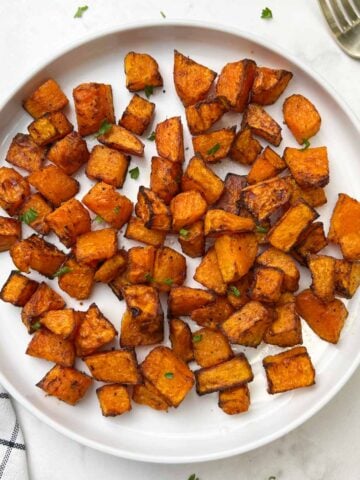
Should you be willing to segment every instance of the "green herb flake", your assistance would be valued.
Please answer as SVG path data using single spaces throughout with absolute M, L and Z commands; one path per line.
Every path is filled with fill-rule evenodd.
M 150 97 L 153 93 L 153 89 L 155 88 L 151 85 L 147 85 L 146 87 L 145 85 L 144 92 L 147 98 L 151 98 Z
M 129 172 L 131 179 L 135 179 L 135 180 L 139 178 L 140 172 L 139 167 L 134 167 L 136 168 L 131 169 Z
M 187 238 L 189 234 L 189 231 L 183 228 L 181 228 L 179 232 L 179 235 L 184 238 Z
M 208 155 L 214 155 L 220 148 L 221 147 L 219 143 L 217 143 L 211 147 L 207 152 Z
M 60 277 L 67 273 L 71 272 L 72 271 L 70 267 L 66 266 L 62 266 L 64 267 L 60 267 L 58 271 L 54 273 L 53 278 Z
M 237 297 L 240 297 L 241 294 L 237 287 L 233 285 L 230 285 L 228 289 L 228 293 Z
M 170 278 L 168 278 L 164 280 L 163 283 L 169 286 L 172 286 L 173 284 L 173 280 Z
M 303 151 L 309 148 L 311 144 L 310 143 L 308 139 L 304 139 L 303 138 L 302 145 L 304 145 L 302 149 L 300 150 Z
M 117 206 L 114 208 L 114 212 L 117 216 L 120 212 L 120 208 L 121 207 Z
M 168 379 L 172 379 L 174 377 L 174 373 L 172 372 L 165 372 L 164 375 L 164 377 Z
M 79 7 L 78 8 L 74 16 L 74 18 L 80 18 L 82 17 L 84 12 L 88 10 L 89 7 L 86 4 L 85 6 Z
M 273 17 L 273 15 L 271 9 L 267 7 L 265 7 L 262 11 L 261 18 L 264 19 L 272 19 Z
M 144 279 L 149 282 L 150 282 L 150 283 L 154 281 L 154 280 L 150 273 L 146 273 L 144 276 Z
M 154 141 L 156 138 L 156 134 L 154 130 L 147 138 L 149 141 Z
M 165 20 L 166 16 L 163 11 L 160 11 L 161 16 L 162 16 Z
M 256 232 L 259 233 L 266 233 L 268 232 L 268 228 L 260 225 L 256 225 Z
M 105 223 L 105 220 L 99 215 L 98 215 L 91 221 L 98 223 L 98 224 Z
M 32 331 L 36 331 L 40 329 L 41 329 L 41 325 L 40 321 L 39 321 L 35 322 L 35 323 L 31 325 L 31 329 Z
M 188 480 L 199 480 L 199 477 L 196 476 L 196 474 L 193 474 L 189 476 Z
M 21 221 L 27 224 L 28 225 L 32 223 L 37 217 L 38 219 L 38 212 L 32 208 L 29 209 L 19 216 L 20 221 Z
M 201 341 L 202 339 L 202 335 L 200 334 L 195 334 L 192 339 L 194 343 L 197 343 Z
M 111 130 L 112 126 L 112 124 L 106 119 L 105 118 L 102 122 L 98 131 L 95 135 L 97 137 L 98 137 L 107 133 Z

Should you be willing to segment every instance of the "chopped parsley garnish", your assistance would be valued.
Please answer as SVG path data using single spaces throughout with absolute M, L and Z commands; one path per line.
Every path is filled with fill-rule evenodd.
M 31 223 L 38 217 L 38 212 L 34 209 L 33 208 L 29 208 L 29 209 L 19 216 L 20 221 L 21 221 L 29 225 Z
M 149 141 L 154 141 L 156 137 L 156 134 L 154 130 L 147 138 Z
M 117 216 L 120 212 L 120 208 L 121 207 L 117 206 L 114 208 L 114 212 Z
M 82 17 L 84 12 L 89 8 L 86 4 L 85 6 L 79 7 L 78 8 L 74 16 L 74 18 L 80 18 Z
M 202 335 L 200 334 L 197 334 L 193 335 L 193 342 L 196 343 L 200 342 L 202 339 Z
M 308 149 L 310 147 L 310 143 L 308 139 L 303 139 L 302 145 L 304 145 L 302 149 L 301 149 L 302 151 Z
M 40 329 L 41 328 L 41 324 L 40 321 L 39 321 L 35 322 L 35 323 L 31 325 L 31 329 L 34 331 L 36 331 Z
M 207 151 L 208 156 L 209 155 L 213 155 L 220 149 L 220 145 L 221 144 L 217 143 Z
M 273 17 L 273 15 L 271 9 L 267 7 L 265 7 L 262 11 L 261 18 L 264 19 L 272 19 Z
M 134 167 L 136 168 L 131 169 L 129 172 L 131 178 L 134 179 L 138 179 L 140 174 L 140 172 L 139 167 Z
M 58 271 L 54 273 L 53 278 L 58 277 L 60 277 L 67 273 L 71 272 L 71 268 L 67 266 L 62 266 L 64 267 L 60 267 Z
M 174 281 L 170 278 L 168 278 L 164 280 L 163 283 L 169 286 L 172 286 L 173 282 Z
M 228 289 L 228 293 L 233 295 L 237 297 L 240 297 L 241 294 L 237 287 L 233 285 L 230 285 Z
M 266 233 L 268 232 L 268 228 L 260 225 L 256 225 L 256 232 L 259 233 Z
M 110 124 L 107 119 L 104 119 L 102 122 L 98 131 L 95 135 L 97 137 L 98 137 L 107 133 L 111 130 L 112 126 L 111 122 Z
M 179 232 L 179 235 L 184 238 L 187 238 L 189 234 L 189 231 L 183 228 L 181 228 Z
M 105 220 L 99 215 L 98 215 L 92 220 L 95 222 L 100 224 L 105 222 Z
M 164 377 L 170 379 L 172 379 L 174 377 L 174 373 L 172 372 L 165 372 Z
M 162 16 L 165 20 L 166 16 L 163 11 L 160 11 L 161 16 Z
M 153 88 L 155 88 L 151 85 L 147 85 L 146 87 L 145 85 L 144 92 L 147 98 L 151 98 L 150 97 L 153 93 Z
M 144 279 L 149 282 L 153 282 L 153 278 L 150 273 L 146 273 L 144 276 Z

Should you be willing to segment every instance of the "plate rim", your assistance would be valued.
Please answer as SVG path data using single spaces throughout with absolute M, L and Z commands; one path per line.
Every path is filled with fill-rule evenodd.
M 149 20 L 129 22 L 109 28 L 101 29 L 67 43 L 52 54 L 45 57 L 36 69 L 30 70 L 24 75 L 24 79 L 15 86 L 0 104 L 0 113 L 21 90 L 36 76 L 50 64 L 74 50 L 90 42 L 120 33 L 148 28 L 176 27 L 195 28 L 216 31 L 236 36 L 241 39 L 248 40 L 281 56 L 302 70 L 328 93 L 339 107 L 347 116 L 355 129 L 360 135 L 360 120 L 341 94 L 324 77 L 277 43 L 269 40 L 264 36 L 259 35 L 220 23 L 194 20 L 176 19 L 156 21 Z M 277 431 L 250 443 L 245 446 L 235 447 L 216 453 L 188 456 L 165 456 L 133 452 L 105 445 L 101 443 L 87 438 L 63 426 L 36 407 L 14 387 L 0 369 L 0 382 L 13 398 L 37 418 L 65 436 L 95 450 L 122 458 L 144 462 L 168 464 L 179 464 L 212 461 L 230 457 L 251 451 L 266 445 L 280 438 L 303 424 L 324 407 L 343 387 L 350 379 L 360 363 L 360 352 L 354 358 L 349 368 L 333 387 L 314 406 L 292 422 Z

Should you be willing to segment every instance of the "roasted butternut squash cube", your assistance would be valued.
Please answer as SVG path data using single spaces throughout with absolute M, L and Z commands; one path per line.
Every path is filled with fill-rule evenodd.
M 115 123 L 112 89 L 111 85 L 96 83 L 84 83 L 77 86 L 73 91 L 73 96 L 79 134 L 85 136 L 97 133 L 100 128 L 102 123 L 106 120 L 107 122 L 112 124 Z
M 298 288 L 299 284 L 300 274 L 298 269 L 294 261 L 291 256 L 275 248 L 271 247 L 258 256 L 256 261 L 258 265 L 276 268 L 281 270 L 283 273 L 283 291 L 295 292 Z
M 8 250 L 21 238 L 21 224 L 18 220 L 6 217 L 0 217 L 0 252 Z
M 340 193 L 336 204 L 332 214 L 328 235 L 328 239 L 333 242 L 340 245 L 344 258 L 350 261 L 356 261 L 360 260 L 360 202 L 345 194 Z
M 123 287 L 131 285 L 127 278 L 127 274 L 126 269 L 125 271 L 116 276 L 114 280 L 110 282 L 109 286 L 112 291 L 115 295 L 120 301 L 124 299 L 123 292 Z
M 205 327 L 199 330 L 193 332 L 192 337 L 194 356 L 195 361 L 202 367 L 210 367 L 228 360 L 234 356 L 228 341 L 222 332 L 211 329 Z
M 89 159 L 89 153 L 86 142 L 77 132 L 71 132 L 63 138 L 55 143 L 49 150 L 46 158 L 63 170 L 68 175 L 72 175 L 82 167 Z
M 35 333 L 27 347 L 26 354 L 28 355 L 39 358 L 67 367 L 72 367 L 75 361 L 75 350 L 72 342 L 62 337 L 44 329 L 41 329 Z
M 224 295 L 227 291 L 227 286 L 223 279 L 219 265 L 216 252 L 214 247 L 211 247 L 204 256 L 201 261 L 197 267 L 193 278 L 198 282 L 207 288 L 215 292 L 220 295 Z
M 209 205 L 215 203 L 219 198 L 224 190 L 224 183 L 205 163 L 200 157 L 192 157 L 182 178 L 181 185 L 183 191 L 195 190 L 201 193 Z
M 143 384 L 133 385 L 133 391 L 132 400 L 137 404 L 149 406 L 149 407 L 159 411 L 168 411 L 169 405 L 165 399 L 161 394 L 150 382 L 145 379 Z
M 102 145 L 96 145 L 92 150 L 86 168 L 86 175 L 91 179 L 106 183 L 115 187 L 116 188 L 121 188 L 126 180 L 126 176 L 130 159 L 130 157 L 118 151 Z
M 222 234 L 227 234 L 247 232 L 253 231 L 255 228 L 255 223 L 252 218 L 239 216 L 220 209 L 214 209 L 212 210 L 208 210 L 205 216 L 204 223 L 204 231 L 206 236 L 211 237 L 216 237 Z
M 83 300 L 89 298 L 94 284 L 94 270 L 84 263 L 79 263 L 73 258 L 69 258 L 63 266 L 64 272 L 59 278 L 58 283 L 60 288 L 72 297 L 78 300 Z
M 192 142 L 195 155 L 201 158 L 206 162 L 211 163 L 215 163 L 225 158 L 229 155 L 230 149 L 235 137 L 236 127 L 228 127 L 193 137 Z
M 38 282 L 28 278 L 17 271 L 11 271 L 11 272 L 0 292 L 0 299 L 4 301 L 12 304 L 15 306 L 23 307 L 30 299 L 35 292 L 38 287 Z
M 79 326 L 75 336 L 76 355 L 80 357 L 91 354 L 112 341 L 117 334 L 117 332 L 112 324 L 101 312 L 94 302 L 89 308 L 83 318 Z
M 284 275 L 283 271 L 277 268 L 273 267 L 259 267 L 255 269 L 254 276 L 254 282 L 252 286 L 251 293 L 251 298 L 260 302 L 267 303 L 275 303 L 280 299 L 283 283 Z
M 202 220 L 200 220 L 185 228 L 180 229 L 178 238 L 181 248 L 184 253 L 190 257 L 195 258 L 203 256 L 205 251 L 205 245 L 204 224 Z
M 133 208 L 133 204 L 129 198 L 124 195 L 122 195 L 116 191 L 115 187 L 104 182 L 98 182 L 91 188 L 83 198 L 82 201 L 85 205 L 108 223 L 115 229 L 120 229 L 128 221 L 131 216 Z
M 157 247 L 161 246 L 164 242 L 166 237 L 166 232 L 159 230 L 154 230 L 147 228 L 144 224 L 142 220 L 136 217 L 131 217 L 128 222 L 124 236 L 129 239 L 134 240 Z
M 151 164 L 150 189 L 162 200 L 168 205 L 173 197 L 180 192 L 180 188 L 182 173 L 182 168 L 181 164 L 161 157 L 152 157 Z
M 80 235 L 77 239 L 75 246 L 75 252 L 76 260 L 80 263 L 84 263 L 87 265 L 94 265 L 103 260 L 106 260 L 114 256 L 117 250 L 117 233 L 115 229 L 111 228 L 101 229 L 102 230 L 93 231 Z
M 296 296 L 296 309 L 298 313 L 308 324 L 313 331 L 322 339 L 328 342 L 336 344 L 339 340 L 341 332 L 348 314 L 348 312 L 344 304 L 339 299 L 335 299 L 331 302 L 325 303 L 321 300 L 309 289 L 303 291 Z
M 215 208 L 224 210 L 225 211 L 237 215 L 240 213 L 241 191 L 246 185 L 246 177 L 242 175 L 238 175 L 233 173 L 228 173 L 225 178 L 224 184 L 224 188 L 223 192 L 221 196 L 214 206 Z
M 142 135 L 148 127 L 153 117 L 154 112 L 155 108 L 155 104 L 135 94 L 130 101 L 123 114 L 119 122 L 119 124 L 125 128 L 129 131 L 138 135 Z
M 215 391 L 222 391 L 227 389 L 241 386 L 253 380 L 253 373 L 250 365 L 246 357 L 242 352 L 234 357 L 217 365 L 211 367 L 203 368 L 195 371 L 196 385 L 196 390 L 199 396 L 211 393 Z
M 64 339 L 71 338 L 75 332 L 78 325 L 78 316 L 79 312 L 77 312 L 72 309 L 66 308 L 68 309 L 54 310 L 46 312 L 40 319 L 40 324 L 55 335 L 60 337 Z
M 161 306 L 158 292 L 154 287 L 146 285 L 125 285 L 122 289 L 126 304 L 131 314 L 138 322 L 146 324 L 154 320 L 163 315 L 162 307 Z
M 191 313 L 191 319 L 195 322 L 200 326 L 209 328 L 215 330 L 217 330 L 221 325 L 234 311 L 232 306 L 226 297 L 218 296 L 215 301 L 197 309 L 193 310 Z
M 228 285 L 227 293 L 227 299 L 233 308 L 237 310 L 244 306 L 244 305 L 250 301 L 250 289 L 253 282 L 253 272 L 251 269 L 248 273 L 239 280 Z
M 132 314 L 128 308 L 122 317 L 121 326 L 120 343 L 121 347 L 132 347 L 154 345 L 162 342 L 164 338 L 164 317 L 162 312 L 156 315 L 150 320 L 145 321 L 137 316 Z
M 332 257 L 324 255 L 309 255 L 308 260 L 308 265 L 312 279 L 311 289 L 319 299 L 326 303 L 331 301 L 334 299 L 335 289 L 335 264 L 336 260 Z
M 207 204 L 205 200 L 199 192 L 194 190 L 184 192 L 177 195 L 171 200 L 170 207 L 172 218 L 172 229 L 177 232 L 178 232 L 184 227 L 191 225 L 201 219 L 204 215 L 207 209 Z
M 225 97 L 216 97 L 211 99 L 201 101 L 186 107 L 185 110 L 186 117 L 189 130 L 192 135 L 198 135 L 204 133 L 212 127 L 229 109 L 228 103 Z
M 299 388 L 311 386 L 315 383 L 315 371 L 308 353 L 306 347 L 297 347 L 275 355 L 266 356 L 263 360 L 263 364 L 267 378 L 268 386 L 268 393 L 273 394 L 280 393 Z
M 249 127 L 252 133 L 264 139 L 270 143 L 275 146 L 279 146 L 281 142 L 282 138 L 281 131 L 282 130 L 279 124 L 259 105 L 252 103 L 247 106 L 247 107 L 243 115 L 242 123 L 241 125 L 242 129 Z
M 258 245 L 255 233 L 241 233 L 243 234 L 223 235 L 215 239 L 215 244 L 214 244 L 220 271 L 224 282 L 227 284 L 235 282 L 248 273 L 254 262 L 257 254 Z
M 161 346 L 154 348 L 147 356 L 141 365 L 141 369 L 143 376 L 157 388 L 161 394 L 171 406 L 178 407 L 192 388 L 194 383 L 194 375 L 185 362 L 175 355 L 175 353 L 169 348 Z
M 147 246 L 145 247 L 134 247 L 130 248 L 128 252 L 128 256 L 127 277 L 130 283 L 135 284 L 152 283 L 153 279 L 154 266 L 156 249 L 152 246 Z
M 173 73 L 175 88 L 180 99 L 185 107 L 192 105 L 206 98 L 217 74 L 207 67 L 194 61 L 176 50 L 174 52 L 174 66 Z
M 48 113 L 32 122 L 28 127 L 29 134 L 34 142 L 41 147 L 47 145 L 63 138 L 73 130 L 73 126 L 63 113 L 59 111 L 56 112 Z
M 170 291 L 168 298 L 168 318 L 184 316 L 189 316 L 194 310 L 202 307 L 214 301 L 216 297 L 214 294 L 206 290 L 199 289 L 181 286 L 182 287 L 173 287 Z
M 291 252 L 297 261 L 303 265 L 307 265 L 307 258 L 309 254 L 315 254 L 327 246 L 328 243 L 324 231 L 323 222 L 314 222 L 309 225 L 301 234 Z
M 327 203 L 327 199 L 325 190 L 321 187 L 300 187 L 292 176 L 283 177 L 288 183 L 291 189 L 291 193 L 290 204 L 294 204 L 298 199 L 302 199 L 312 207 L 318 207 L 323 205 Z
M 6 161 L 11 164 L 24 169 L 30 172 L 35 171 L 41 168 L 46 156 L 47 149 L 38 145 L 33 141 L 30 135 L 20 133 L 16 134 L 11 143 L 6 156 Z
M 183 128 L 180 116 L 169 118 L 162 122 L 156 125 L 155 138 L 156 148 L 159 156 L 174 162 L 183 163 L 184 159 L 184 151 Z
M 279 220 L 274 225 L 269 232 L 267 237 L 270 244 L 274 247 L 287 252 L 295 245 L 303 231 L 307 228 L 309 224 L 319 216 L 317 212 L 303 201 L 299 199 L 295 204 L 291 206 Z
M 24 306 L 21 315 L 22 320 L 28 331 L 30 334 L 32 331 L 32 326 L 45 312 L 52 310 L 63 309 L 65 306 L 65 302 L 61 296 L 46 284 L 42 282 Z
M 252 166 L 250 171 L 247 176 L 247 181 L 249 184 L 253 184 L 267 180 L 272 178 L 276 176 L 280 173 L 286 168 L 286 164 L 282 158 L 273 150 L 269 147 L 266 147 L 260 155 L 256 159 Z
M 141 186 L 139 189 L 137 197 L 137 202 L 135 206 L 135 213 L 144 223 L 145 227 L 156 230 L 160 230 L 166 232 L 170 231 L 171 227 L 171 216 L 169 208 L 161 198 L 156 195 L 153 191 L 148 188 Z
M 305 97 L 295 93 L 286 99 L 283 105 L 283 109 L 284 121 L 292 133 L 299 144 L 303 144 L 305 140 L 307 140 L 315 135 L 319 131 L 321 124 L 321 118 L 315 106 Z
M 126 78 L 126 88 L 131 92 L 143 90 L 147 87 L 158 87 L 163 85 L 163 81 L 159 71 L 159 66 L 155 59 L 150 55 L 142 53 L 138 53 L 131 51 L 124 57 L 124 66 Z
M 77 199 L 73 198 L 65 202 L 46 217 L 46 221 L 51 230 L 58 236 L 60 240 L 65 246 L 70 247 L 75 243 L 78 236 L 88 232 L 91 230 L 91 219 L 88 210 Z
M 260 105 L 270 105 L 276 102 L 276 101 L 286 88 L 293 76 L 292 72 L 280 69 L 273 69 L 266 67 L 257 67 L 256 70 L 251 92 L 251 101 Z
M 233 343 L 256 348 L 262 341 L 266 331 L 272 322 L 273 318 L 268 309 L 263 306 L 259 301 L 250 301 L 228 318 L 220 327 L 231 343 Z
M 131 410 L 131 398 L 128 390 L 125 386 L 116 384 L 109 384 L 98 388 L 96 391 L 103 417 L 112 417 L 116 416 L 121 415 Z
M 243 112 L 247 104 L 254 79 L 256 68 L 256 64 L 253 60 L 245 59 L 237 62 L 228 63 L 224 66 L 219 76 L 216 87 L 216 91 L 217 95 L 226 97 L 231 109 L 237 112 Z
M 308 148 L 306 150 L 291 148 L 287 147 L 284 152 L 284 159 L 292 175 L 297 183 L 302 187 L 325 187 L 329 182 L 329 165 L 326 147 Z
M 169 320 L 169 338 L 171 343 L 171 347 L 175 355 L 185 362 L 187 363 L 193 360 L 194 358 L 192 335 L 190 328 L 187 323 L 180 319 L 174 318 Z
M 345 260 L 341 260 L 335 259 L 335 291 L 336 295 L 341 296 L 347 298 L 352 298 L 355 293 L 360 285 L 360 262 L 352 263 Z
M 265 343 L 276 345 L 282 347 L 290 347 L 298 344 L 302 344 L 302 331 L 300 318 L 296 311 L 295 302 L 290 302 L 284 303 L 275 307 L 275 317 L 273 321 L 266 331 L 263 339 Z
M 231 415 L 243 413 L 249 410 L 250 404 L 250 394 L 248 386 L 246 384 L 244 385 L 219 392 L 219 400 L 218 405 L 226 414 Z
M 249 127 L 245 127 L 237 133 L 233 142 L 229 153 L 229 157 L 233 160 L 241 164 L 246 165 L 252 165 L 260 153 L 262 149 L 262 147 L 258 140 L 253 137 L 253 132 Z
M 30 269 L 38 271 L 41 274 L 50 278 L 54 276 L 66 260 L 66 255 L 54 245 L 47 242 L 42 238 L 35 235 L 33 235 L 24 240 L 19 241 L 12 246 L 10 250 L 10 254 L 14 263 L 20 271 L 28 273 Z
M 123 127 L 119 125 L 112 125 L 109 131 L 105 133 L 98 136 L 97 138 L 99 142 L 109 147 L 124 153 L 125 154 L 133 155 L 137 156 L 142 157 L 144 153 L 144 145 L 134 134 L 127 130 Z
M 127 253 L 123 250 L 119 250 L 114 256 L 104 262 L 96 271 L 94 278 L 95 282 L 107 283 L 111 282 L 120 274 L 124 272 L 127 266 Z
M 37 232 L 42 235 L 46 235 L 50 233 L 50 228 L 47 222 L 47 217 L 53 210 L 52 206 L 47 202 L 41 194 L 35 193 L 30 196 L 25 202 L 19 211 L 19 219 L 26 223 Z
M 12 168 L 0 167 L 0 206 L 11 216 L 15 215 L 20 209 L 29 195 L 30 195 L 30 187 L 28 181 Z
M 88 375 L 73 368 L 57 365 L 52 368 L 36 386 L 42 389 L 47 395 L 54 396 L 63 401 L 71 405 L 74 405 L 82 399 L 92 384 L 92 379 Z
M 79 190 L 79 182 L 65 174 L 63 170 L 54 165 L 49 165 L 35 172 L 32 172 L 28 177 L 29 183 L 35 188 L 49 201 L 55 206 L 59 206 L 64 202 L 75 196 Z
M 138 367 L 135 352 L 131 349 L 118 350 L 104 351 L 90 355 L 84 358 L 84 360 L 91 373 L 92 377 L 97 380 L 108 383 L 118 383 L 130 385 L 141 383 L 141 376 Z
M 161 247 L 156 250 L 153 274 L 152 283 L 159 291 L 168 292 L 173 287 L 181 286 L 184 282 L 186 277 L 186 269 L 187 269 L 185 257 L 174 249 L 164 246 L 166 247 Z
M 24 100 L 23 105 L 24 109 L 34 118 L 36 119 L 47 113 L 61 110 L 70 103 L 59 85 L 54 79 L 50 78 L 43 83 L 37 88 Z

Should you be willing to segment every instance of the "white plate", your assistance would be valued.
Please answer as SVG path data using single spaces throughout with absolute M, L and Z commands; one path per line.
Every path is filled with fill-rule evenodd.
M 228 417 L 217 406 L 217 393 L 200 398 L 193 391 L 179 408 L 166 414 L 135 404 L 131 413 L 118 418 L 103 418 L 99 410 L 94 385 L 89 395 L 75 408 L 52 398 L 46 398 L 42 391 L 34 386 L 51 367 L 47 362 L 23 355 L 29 338 L 20 320 L 20 309 L 1 303 L 0 340 L 0 381 L 14 397 L 38 417 L 64 434 L 86 445 L 118 456 L 145 461 L 174 463 L 202 461 L 226 457 L 254 449 L 285 434 L 309 418 L 330 400 L 355 370 L 360 360 L 360 325 L 359 318 L 359 293 L 348 305 L 350 314 L 339 343 L 336 347 L 320 340 L 303 324 L 304 344 L 309 348 L 317 373 L 317 386 L 276 396 L 268 396 L 261 361 L 264 356 L 281 349 L 264 345 L 254 349 L 244 349 L 254 369 L 255 381 L 250 385 L 252 402 L 249 414 Z M 175 93 L 172 79 L 173 49 L 177 49 L 218 72 L 225 63 L 247 57 L 255 59 L 259 64 L 292 70 L 294 77 L 285 94 L 301 93 L 313 100 L 321 114 L 323 121 L 321 131 L 312 141 L 313 146 L 328 145 L 332 180 L 327 188 L 329 203 L 319 210 L 327 228 L 329 217 L 339 192 L 346 192 L 353 196 L 359 195 L 360 163 L 358 158 L 359 128 L 347 107 L 325 83 L 294 58 L 268 46 L 268 42 L 224 27 L 164 21 L 160 24 L 146 24 L 121 28 L 78 43 L 47 64 L 24 83 L 7 102 L 0 114 L 0 151 L 2 159 L 14 134 L 25 130 L 31 118 L 21 109 L 21 100 L 40 82 L 51 76 L 57 79 L 70 99 L 73 87 L 82 82 L 94 81 L 112 84 L 117 119 L 121 114 L 131 96 L 125 87 L 123 60 L 125 53 L 131 50 L 150 53 L 157 59 L 163 76 L 165 93 L 159 88 L 151 99 L 156 103 L 156 123 L 174 115 L 182 115 L 185 126 L 184 110 Z M 50 281 L 70 304 L 84 310 L 93 300 L 118 329 L 124 307 L 123 302 L 119 302 L 107 286 L 96 286 L 91 301 L 79 306 L 56 287 L 58 282 Z M 128 178 L 124 192 L 135 200 L 139 184 L 148 185 L 150 157 L 156 152 L 154 142 L 146 141 L 146 155 L 144 159 L 132 158 L 132 167 L 138 165 L 141 173 L 138 182 Z M 7 253 L 0 255 L 0 286 L 5 282 L 12 264 Z M 228 171 L 241 172 L 242 168 L 226 159 L 214 168 L 223 178 Z M 277 104 L 267 109 L 281 123 L 281 108 L 284 95 Z M 285 126 L 280 152 L 288 145 L 296 146 Z M 240 124 L 240 115 L 227 115 L 220 124 Z M 81 197 L 89 188 L 90 182 L 80 173 L 82 180 Z M 188 284 L 195 285 L 192 274 L 195 262 L 189 262 Z M 119 235 L 120 245 L 127 247 L 132 244 Z M 138 357 L 142 359 L 147 350 L 138 348 Z M 185 128 L 187 146 L 191 147 L 190 136 Z M 74 120 L 73 110 L 69 110 L 70 119 Z M 188 160 L 191 155 L 191 148 L 186 152 Z M 53 236 L 49 240 L 60 245 Z M 79 360 L 79 367 L 86 370 Z M 33 278 L 42 278 L 34 273 Z

